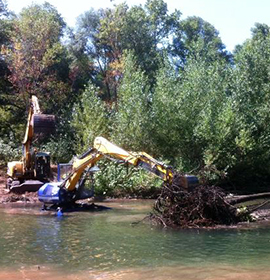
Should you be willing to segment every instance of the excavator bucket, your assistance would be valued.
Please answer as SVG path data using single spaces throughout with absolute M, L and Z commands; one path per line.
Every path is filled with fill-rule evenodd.
M 33 117 L 33 123 L 34 133 L 42 133 L 49 134 L 54 133 L 55 129 L 55 117 L 54 115 L 40 114 L 34 114 Z

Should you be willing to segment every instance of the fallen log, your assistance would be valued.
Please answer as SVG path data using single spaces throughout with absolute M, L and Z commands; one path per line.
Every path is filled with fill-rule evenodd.
M 228 204 L 229 202 L 232 206 L 233 205 L 241 203 L 258 199 L 265 199 L 270 198 L 270 192 L 264 192 L 266 193 L 261 193 L 255 194 L 245 195 L 229 198 L 227 198 Z

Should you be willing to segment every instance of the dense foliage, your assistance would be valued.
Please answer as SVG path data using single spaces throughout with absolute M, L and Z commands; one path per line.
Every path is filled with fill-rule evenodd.
M 243 190 L 252 188 L 258 190 L 269 186 L 270 176 L 270 129 L 269 124 L 270 86 L 270 27 L 264 24 L 254 24 L 251 38 L 247 40 L 231 54 L 227 50 L 214 26 L 198 17 L 181 18 L 180 10 L 170 13 L 164 0 L 147 0 L 145 5 L 129 7 L 126 3 L 99 10 L 90 9 L 79 17 L 75 30 L 68 29 L 61 15 L 48 3 L 26 7 L 19 15 L 12 14 L 4 2 L 0 0 L 0 42 L 1 46 L 0 63 L 0 126 L 1 144 L 0 159 L 7 162 L 12 156 L 23 137 L 29 97 L 34 93 L 40 99 L 43 112 L 55 114 L 58 118 L 57 134 L 51 139 L 35 144 L 50 151 L 55 161 L 69 161 L 73 155 L 87 151 L 96 136 L 103 136 L 127 149 L 137 151 L 143 150 L 182 171 L 196 173 L 206 182 Z M 133 172 L 128 181 L 123 179 L 126 175 L 120 166 L 116 177 L 113 165 L 104 163 L 103 168 L 108 170 L 97 174 L 97 180 L 104 191 L 109 192 L 108 188 L 114 180 L 131 189 L 137 184 L 143 185 L 142 175 Z

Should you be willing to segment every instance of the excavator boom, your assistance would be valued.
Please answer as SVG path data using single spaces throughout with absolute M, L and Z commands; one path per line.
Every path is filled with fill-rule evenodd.
M 112 158 L 121 160 L 134 166 L 143 168 L 151 172 L 160 177 L 165 181 L 169 181 L 173 177 L 173 173 L 172 169 L 163 163 L 158 161 L 148 154 L 144 152 L 129 152 L 108 141 L 108 140 L 102 137 L 96 137 L 94 141 L 94 148 L 96 149 L 105 156 Z
M 94 147 L 90 149 L 82 156 L 74 161 L 73 164 L 71 173 L 67 176 L 63 182 L 49 183 L 45 184 L 39 189 L 38 194 L 39 200 L 45 203 L 52 204 L 66 204 L 74 202 L 77 200 L 82 198 L 81 194 L 84 180 L 81 179 L 85 170 L 91 170 L 98 161 L 104 157 L 112 160 L 116 160 L 133 165 L 133 166 L 143 168 L 153 173 L 161 178 L 164 182 L 172 182 L 174 177 L 174 173 L 172 169 L 163 163 L 155 159 L 143 151 L 139 153 L 133 152 L 129 152 L 114 144 L 102 137 L 97 137 L 94 141 Z M 198 180 L 197 177 L 190 175 L 182 175 L 180 184 L 183 189 L 188 190 L 198 184 Z M 88 197 L 93 196 L 93 192 L 88 195 Z M 84 196 L 85 199 L 87 196 Z

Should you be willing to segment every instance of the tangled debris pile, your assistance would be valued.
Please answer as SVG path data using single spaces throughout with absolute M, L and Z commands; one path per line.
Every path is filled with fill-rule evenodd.
M 179 182 L 180 182 L 180 174 L 176 174 L 173 179 L 172 183 L 164 183 L 161 193 L 156 202 L 154 208 L 154 213 L 151 218 L 164 226 L 185 228 L 190 227 L 211 227 L 217 225 L 230 225 L 239 222 L 239 217 L 237 214 L 237 209 L 226 201 L 224 192 L 220 188 L 212 186 L 199 186 L 190 192 L 185 191 Z

